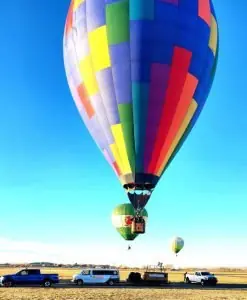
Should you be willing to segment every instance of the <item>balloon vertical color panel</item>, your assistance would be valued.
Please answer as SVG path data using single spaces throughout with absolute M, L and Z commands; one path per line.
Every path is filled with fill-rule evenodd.
M 123 186 L 128 190 L 134 189 L 153 189 L 194 126 L 203 108 L 211 88 L 216 71 L 219 46 L 218 24 L 211 0 L 72 0 L 67 17 L 64 35 L 64 60 L 68 82 L 78 110 L 93 138 L 114 170 Z M 145 202 L 139 206 L 144 207 L 150 196 L 149 193 Z

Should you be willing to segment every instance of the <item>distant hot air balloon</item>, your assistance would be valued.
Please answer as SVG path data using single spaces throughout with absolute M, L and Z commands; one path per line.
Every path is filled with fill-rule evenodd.
M 112 223 L 113 225 L 124 239 L 129 241 L 134 240 L 137 236 L 137 234 L 132 233 L 131 227 L 132 225 L 132 221 L 135 215 L 135 212 L 133 206 L 129 203 L 125 204 L 118 205 L 113 211 L 112 214 Z M 147 223 L 148 215 L 146 209 L 144 209 L 141 213 Z
M 184 245 L 184 240 L 180 237 L 175 237 L 172 241 L 172 250 L 176 255 L 183 249 Z
M 68 83 L 79 112 L 93 138 L 118 177 L 138 215 L 145 206 L 159 180 L 194 126 L 202 110 L 211 88 L 216 69 L 219 45 L 218 40 L 218 26 L 212 0 L 144 0 L 140 1 L 130 0 L 72 0 L 67 17 L 64 35 L 64 60 Z

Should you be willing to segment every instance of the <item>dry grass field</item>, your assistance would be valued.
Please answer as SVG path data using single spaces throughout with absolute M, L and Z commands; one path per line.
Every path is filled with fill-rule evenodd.
M 234 283 L 243 284 L 247 284 L 247 272 L 214 272 L 217 277 L 219 281 L 219 283 L 223 283 L 236 284 Z M 71 280 L 73 275 L 81 271 L 79 270 L 81 269 L 66 269 L 60 268 L 56 269 L 52 268 L 43 268 L 45 269 L 41 269 L 42 273 L 58 273 L 61 279 L 67 280 Z M 183 273 L 185 272 L 179 272 L 173 271 L 175 272 L 169 272 L 169 277 L 168 277 L 170 282 L 179 282 L 183 281 Z M 16 272 L 22 268 L 14 269 L 16 268 L 0 268 L 0 275 L 7 274 L 12 274 Z M 121 280 L 126 280 L 130 272 L 131 271 L 120 271 Z
M 247 271 L 246 273 L 242 272 L 214 272 L 217 277 L 219 281 L 219 283 L 223 283 L 236 284 L 234 283 L 243 284 L 247 284 Z M 45 269 L 41 269 L 42 273 L 58 273 L 61 279 L 67 280 L 71 280 L 73 275 L 73 274 L 80 272 L 80 269 L 66 269 L 58 268 L 60 269 L 47 268 L 43 268 Z M 169 272 L 169 277 L 168 277 L 170 282 L 179 282 L 183 281 L 183 272 Z M 0 275 L 7 274 L 12 274 L 16 272 L 21 269 L 7 268 L 0 268 Z M 131 271 L 120 271 L 121 280 L 126 280 L 126 279 Z
M 184 300 L 203 299 L 207 300 L 216 299 L 227 299 L 231 300 L 238 299 L 247 299 L 247 289 L 243 290 L 236 289 L 206 288 L 202 288 L 199 286 L 191 286 L 191 288 L 172 288 L 169 285 L 164 288 L 106 288 L 102 287 L 92 288 L 53 288 L 47 289 L 38 287 L 28 288 L 0 288 L 0 300 L 83 300 L 139 300 L 143 299 L 148 300 L 161 299 L 186 299 Z M 247 284 L 247 273 L 242 272 L 223 272 L 219 273 L 215 272 L 215 273 L 219 280 L 219 283 L 238 284 Z M 70 280 L 73 274 L 79 272 L 79 269 L 42 269 L 42 273 L 59 273 L 61 279 L 66 280 Z M 169 272 L 169 282 L 181 282 L 183 279 L 183 272 Z M 11 274 L 20 269 L 0 269 L 0 275 L 5 274 Z M 121 271 L 121 280 L 126 279 L 130 271 Z
M 19 288 L 5 289 L 6 288 L 0 290 L 0 299 L 3 300 L 144 300 L 158 300 L 175 299 L 192 300 L 196 299 L 215 300 L 220 300 L 227 299 L 232 300 L 239 299 L 237 300 L 247 299 L 247 292 L 220 290 L 215 291 L 211 290 L 187 290 L 165 289 L 108 289 L 98 288 L 94 289 L 90 288 L 70 289 L 55 289 L 33 288 Z

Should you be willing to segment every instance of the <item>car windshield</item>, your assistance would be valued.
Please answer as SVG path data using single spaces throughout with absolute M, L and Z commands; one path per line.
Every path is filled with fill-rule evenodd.
M 82 270 L 81 274 L 84 275 L 89 275 L 89 270 Z
M 208 272 L 201 272 L 201 273 L 203 276 L 210 275 L 212 275 Z

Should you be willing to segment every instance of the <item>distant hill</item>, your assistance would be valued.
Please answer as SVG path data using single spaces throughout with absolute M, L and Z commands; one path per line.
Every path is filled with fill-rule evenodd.
M 160 269 L 160 267 L 158 266 L 152 266 L 134 267 L 130 267 L 126 265 L 122 265 L 114 266 L 106 265 L 84 264 L 80 263 L 80 264 L 76 263 L 72 264 L 66 264 L 47 262 L 33 262 L 31 263 L 15 263 L 17 264 L 4 263 L 0 264 L 0 268 L 55 268 L 78 268 L 76 269 L 85 268 L 118 268 L 124 270 L 141 270 L 156 269 Z M 198 269 L 206 269 L 212 272 L 232 272 L 247 271 L 247 266 L 233 268 L 225 267 L 220 267 L 216 268 L 212 267 L 211 268 L 207 267 L 202 268 L 204 267 L 201 266 L 197 268 L 195 267 L 190 267 L 184 268 L 174 269 L 173 265 L 165 265 L 161 268 L 167 271 L 194 271 Z
M 28 265 L 35 266 L 58 266 L 56 264 L 49 262 L 33 262 Z

